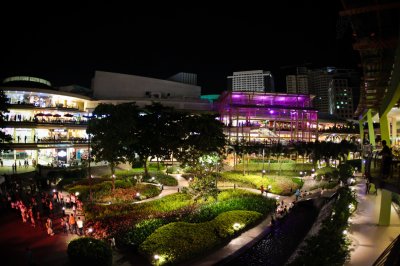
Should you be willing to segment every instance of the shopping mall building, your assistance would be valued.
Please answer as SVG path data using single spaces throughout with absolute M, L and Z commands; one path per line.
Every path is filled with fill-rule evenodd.
M 219 114 L 218 118 L 224 123 L 226 135 L 231 142 L 240 140 L 259 141 L 265 142 L 294 140 L 313 141 L 317 138 L 317 112 L 311 105 L 312 96 L 291 94 L 271 93 L 237 92 L 223 92 L 217 101 L 201 98 L 201 88 L 194 84 L 124 74 L 96 71 L 92 81 L 92 86 L 91 90 L 76 86 L 70 86 L 55 88 L 49 81 L 35 77 L 19 76 L 7 78 L 1 83 L 1 88 L 9 99 L 9 112 L 5 114 L 5 126 L 2 130 L 12 136 L 11 151 L 2 155 L 3 163 L 9 166 L 15 163 L 24 165 L 28 161 L 29 165 L 38 163 L 42 165 L 75 164 L 87 158 L 88 145 L 87 124 L 93 110 L 99 103 L 109 103 L 116 104 L 126 102 L 135 102 L 140 108 L 155 102 L 159 102 L 164 105 L 173 107 L 178 110 L 192 112 L 210 112 Z

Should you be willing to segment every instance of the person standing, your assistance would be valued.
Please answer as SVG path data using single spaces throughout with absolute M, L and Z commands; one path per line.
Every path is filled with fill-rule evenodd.
M 49 218 L 51 217 L 47 218 L 46 225 L 48 235 L 53 236 L 54 236 L 54 234 L 52 226 L 53 226 L 51 218 Z
M 264 187 L 265 186 L 261 185 L 260 189 L 261 191 L 262 196 L 264 192 Z

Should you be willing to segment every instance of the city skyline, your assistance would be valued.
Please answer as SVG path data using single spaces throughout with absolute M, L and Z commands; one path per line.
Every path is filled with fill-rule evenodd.
M 294 67 L 305 64 L 310 67 L 332 66 L 350 68 L 357 68 L 358 62 L 357 53 L 352 50 L 350 24 L 339 17 L 338 13 L 342 8 L 339 0 L 326 3 L 312 3 L 308 0 L 300 3 L 292 4 L 290 9 L 283 3 L 273 3 L 262 11 L 255 7 L 231 8 L 224 10 L 209 9 L 204 7 L 189 8 L 185 7 L 168 8 L 164 11 L 160 8 L 153 12 L 139 12 L 139 10 L 126 10 L 122 7 L 82 6 L 78 8 L 57 8 L 51 12 L 42 10 L 36 5 L 31 8 L 13 9 L 1 18 L 2 31 L 7 37 L 2 50 L 0 68 L 2 78 L 15 75 L 31 75 L 47 79 L 57 86 L 76 84 L 89 87 L 95 70 L 123 73 L 165 79 L 179 72 L 198 73 L 198 83 L 202 88 L 202 94 L 219 93 L 227 88 L 227 77 L 235 71 L 241 71 L 262 69 L 271 72 L 276 82 L 276 91 L 282 92 L 286 91 L 285 74 L 294 72 Z

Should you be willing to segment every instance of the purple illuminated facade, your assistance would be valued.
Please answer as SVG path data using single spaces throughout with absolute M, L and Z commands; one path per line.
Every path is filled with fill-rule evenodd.
M 238 92 L 226 91 L 220 96 L 219 107 L 220 121 L 224 123 L 225 127 L 225 133 L 231 143 L 242 140 L 263 142 L 270 143 L 279 141 L 283 143 L 291 140 L 300 141 L 315 141 L 317 137 L 317 110 L 312 107 L 312 100 L 313 96 L 308 95 L 292 94 L 268 93 L 244 92 Z

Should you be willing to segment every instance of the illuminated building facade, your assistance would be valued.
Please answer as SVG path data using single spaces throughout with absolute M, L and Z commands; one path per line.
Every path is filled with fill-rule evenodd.
M 86 132 L 87 120 L 85 116 L 87 103 L 91 99 L 85 96 L 67 92 L 59 91 L 52 87 L 50 82 L 38 78 L 22 76 L 16 76 L 4 80 L 1 88 L 9 99 L 9 112 L 4 114 L 5 122 L 5 126 L 2 130 L 13 138 L 10 144 L 12 151 L 8 153 L 3 153 L 2 158 L 6 167 L 14 163 L 24 165 L 25 161 L 32 165 L 40 164 L 45 165 L 57 163 L 68 164 L 76 164 L 78 160 L 86 158 L 88 145 Z
M 312 107 L 312 96 L 299 94 L 267 93 L 245 92 L 237 92 L 227 91 L 221 95 L 218 108 L 220 116 L 220 121 L 224 123 L 225 127 L 225 133 L 230 143 L 234 143 L 243 140 L 269 143 L 276 142 L 286 143 L 289 141 L 315 141 L 317 137 L 317 110 Z

